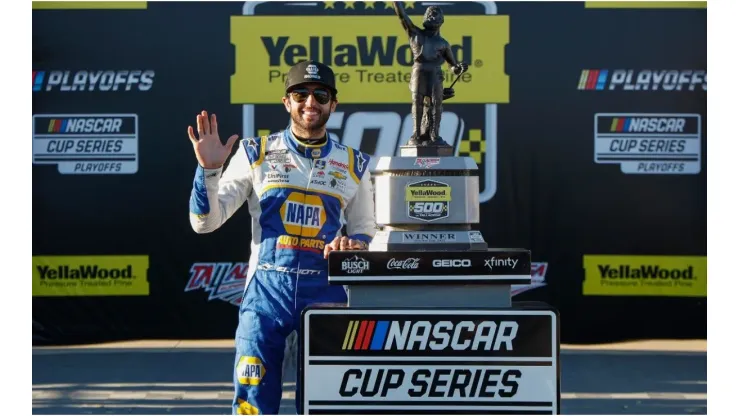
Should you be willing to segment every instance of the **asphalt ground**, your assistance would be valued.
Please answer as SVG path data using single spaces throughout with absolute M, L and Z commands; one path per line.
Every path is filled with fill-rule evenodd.
M 232 341 L 145 341 L 71 347 L 37 347 L 33 349 L 33 414 L 229 414 L 233 391 L 231 376 L 234 353 Z M 706 340 L 694 341 L 653 341 L 587 346 L 561 345 L 561 414 L 707 414 L 707 367 Z M 286 376 L 280 414 L 295 414 L 295 378 Z M 288 374 L 295 374 L 294 363 L 288 362 Z

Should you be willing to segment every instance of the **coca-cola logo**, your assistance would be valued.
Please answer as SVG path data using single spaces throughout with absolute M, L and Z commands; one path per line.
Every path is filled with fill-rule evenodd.
M 387 266 L 388 270 L 394 269 L 411 270 L 418 269 L 420 260 L 419 258 L 410 258 L 403 260 L 397 260 L 393 258 L 388 261 Z

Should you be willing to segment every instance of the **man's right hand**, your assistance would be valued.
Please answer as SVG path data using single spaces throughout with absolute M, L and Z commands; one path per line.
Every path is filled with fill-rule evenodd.
M 192 126 L 188 126 L 188 135 L 193 145 L 198 162 L 203 168 L 210 169 L 216 169 L 222 167 L 231 153 L 234 143 L 238 140 L 238 135 L 232 135 L 224 146 L 219 137 L 216 115 L 212 114 L 209 119 L 207 111 L 202 111 L 197 117 L 196 121 L 197 125 L 198 137 L 197 139 Z

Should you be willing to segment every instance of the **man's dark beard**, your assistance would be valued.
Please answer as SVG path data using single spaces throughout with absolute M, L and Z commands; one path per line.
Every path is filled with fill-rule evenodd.
M 321 133 L 327 122 L 331 114 L 321 111 L 318 122 L 311 123 L 312 127 L 307 126 L 300 113 L 296 111 L 291 111 L 291 117 L 293 125 L 293 132 L 298 140 L 307 144 L 316 144 L 325 141 L 325 134 L 318 138 L 312 138 Z

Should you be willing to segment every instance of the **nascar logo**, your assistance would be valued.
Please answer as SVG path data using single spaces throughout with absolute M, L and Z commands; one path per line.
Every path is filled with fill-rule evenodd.
M 473 351 L 497 351 L 503 349 L 513 351 L 513 343 L 518 331 L 518 323 L 514 321 L 440 321 L 436 322 L 426 321 L 394 321 L 356 320 L 349 323 L 341 350 L 370 351 L 412 350 L 421 351 L 429 350 L 440 351 L 450 349 L 457 352 L 466 350 Z
M 582 70 L 581 76 L 579 81 L 578 88 L 580 90 L 602 90 L 605 88 L 608 78 L 609 70 Z
M 116 118 L 107 117 L 103 118 L 76 118 L 54 119 L 50 119 L 47 132 L 52 133 L 119 133 L 123 122 L 122 118 Z
M 613 118 L 610 127 L 610 131 L 623 133 L 632 132 L 650 132 L 673 133 L 683 133 L 686 122 L 686 118 L 646 117 L 621 117 L 617 118 Z
M 383 349 L 383 345 L 387 334 L 390 322 L 388 321 L 351 321 L 348 327 L 345 337 L 342 350 L 379 350 Z

